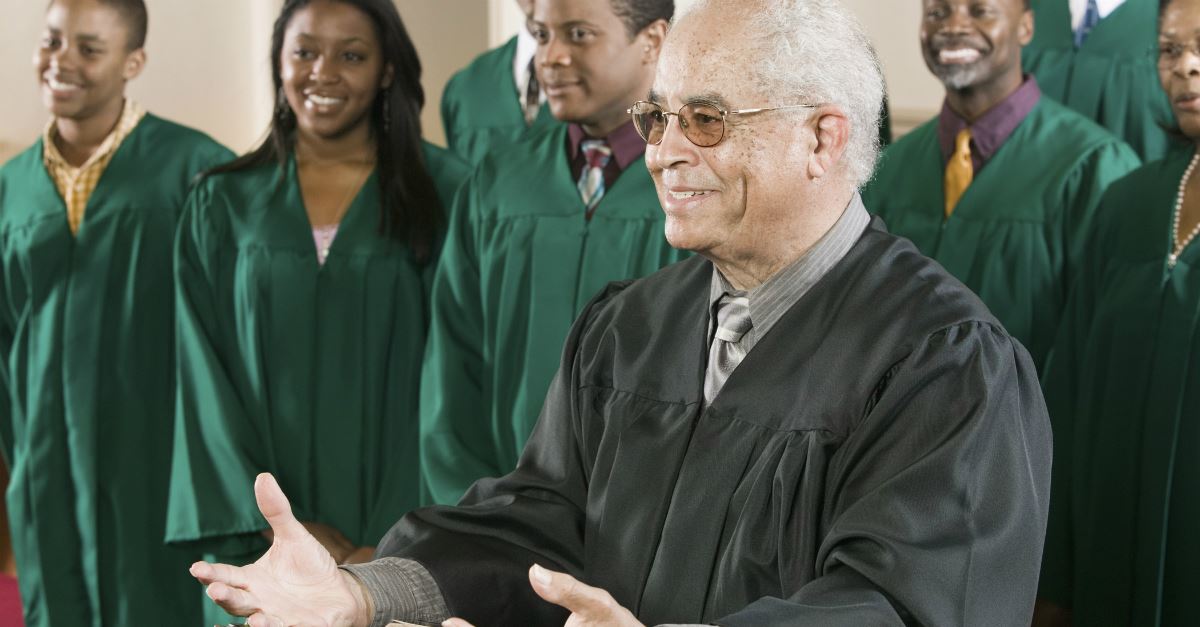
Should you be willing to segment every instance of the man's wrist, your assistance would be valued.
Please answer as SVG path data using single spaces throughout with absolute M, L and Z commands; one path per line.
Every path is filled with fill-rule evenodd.
M 349 624 L 353 627 L 370 627 L 374 617 L 374 610 L 373 601 L 369 592 L 359 579 L 345 570 L 339 569 L 339 573 L 350 594 L 353 601 L 353 612 L 350 617 Z

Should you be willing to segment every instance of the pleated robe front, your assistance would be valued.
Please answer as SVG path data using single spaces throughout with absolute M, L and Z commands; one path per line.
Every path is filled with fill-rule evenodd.
M 1194 149 L 1176 149 L 1164 160 L 1146 165 L 1109 188 L 1097 218 L 1096 236 L 1073 293 L 1044 383 L 1055 434 L 1054 492 L 1040 595 L 1060 605 L 1071 607 L 1076 625 L 1182 626 L 1195 624 L 1194 592 L 1200 581 L 1200 537 L 1200 445 L 1200 244 L 1188 245 L 1175 268 L 1168 268 L 1175 194 Z
M 268 528 L 256 505 L 252 485 L 257 472 L 272 472 L 288 495 L 297 519 L 332 525 L 357 546 L 373 546 L 401 515 L 425 501 L 418 465 L 418 384 L 428 318 L 428 288 L 433 266 L 418 264 L 405 244 L 379 232 L 380 196 L 377 172 L 370 175 L 344 216 L 324 265 L 319 265 L 293 158 L 289 158 L 281 179 L 278 165 L 213 176 L 203 181 L 189 198 L 176 249 L 179 392 L 167 532 L 169 542 L 201 549 L 208 559 L 240 565 L 257 559 L 267 545 L 260 532 Z M 451 197 L 466 170 L 459 160 L 440 149 L 426 147 L 426 161 L 443 197 Z M 211 602 L 206 605 L 207 623 L 229 619 Z
M 189 187 L 197 174 L 234 155 L 201 133 L 147 114 L 117 149 L 88 202 L 78 233 L 71 233 L 63 200 L 44 165 L 41 140 L 0 169 L 0 395 L 0 432 L 11 477 L 6 499 L 27 627 L 135 625 L 149 615 L 169 616 L 185 624 L 200 620 L 199 587 L 186 571 L 196 555 L 162 544 L 173 428 L 174 376 L 172 241 Z

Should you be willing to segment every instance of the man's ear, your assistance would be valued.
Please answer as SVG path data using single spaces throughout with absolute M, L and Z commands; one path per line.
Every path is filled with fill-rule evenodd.
M 850 136 L 850 122 L 841 110 L 831 107 L 824 107 L 815 111 L 813 126 L 815 139 L 813 153 L 808 164 L 807 175 L 814 180 L 827 176 L 844 155 Z
M 1018 27 L 1018 40 L 1022 47 L 1028 45 L 1032 40 L 1035 33 L 1035 23 L 1033 10 L 1025 10 L 1022 15 Z
M 385 65 L 380 82 L 379 90 L 382 91 L 387 90 L 393 83 L 395 74 L 394 65 L 390 63 Z
M 127 55 L 122 72 L 124 80 L 127 82 L 136 78 L 143 70 L 147 60 L 146 54 L 144 48 L 138 48 Z
M 656 65 L 670 24 L 666 20 L 658 19 L 648 25 L 640 31 L 634 43 L 642 46 L 642 62 L 646 65 Z

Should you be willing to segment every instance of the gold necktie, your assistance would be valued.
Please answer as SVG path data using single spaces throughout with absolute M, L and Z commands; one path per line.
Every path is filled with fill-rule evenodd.
M 956 148 L 947 165 L 944 178 L 945 214 L 947 218 L 951 215 L 962 196 L 973 179 L 973 167 L 970 149 L 971 132 L 969 128 L 965 128 L 958 133 L 955 143 Z

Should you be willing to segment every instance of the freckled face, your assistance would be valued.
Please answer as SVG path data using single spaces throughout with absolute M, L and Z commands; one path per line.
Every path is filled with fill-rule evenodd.
M 280 71 L 285 96 L 296 117 L 299 131 L 315 138 L 332 139 L 369 128 L 373 103 L 379 91 L 387 87 L 391 79 L 389 68 L 385 64 L 377 32 L 369 16 L 347 3 L 318 0 L 295 12 L 287 27 L 280 59 Z
M 686 139 L 675 116 L 668 116 L 669 124 L 661 144 L 647 146 L 646 160 L 666 216 L 665 236 L 673 247 L 699 252 L 712 259 L 749 258 L 759 241 L 776 237 L 788 211 L 794 210 L 804 167 L 811 155 L 810 143 L 796 140 L 798 127 L 806 127 L 805 113 L 768 112 L 751 116 L 730 116 L 726 121 L 724 138 L 715 146 L 700 148 Z M 688 102 L 709 102 L 724 110 L 787 105 L 746 78 L 752 74 L 738 48 L 738 33 L 720 20 L 707 20 L 698 15 L 679 23 L 669 36 L 659 62 L 652 99 L 669 112 L 676 112 Z

